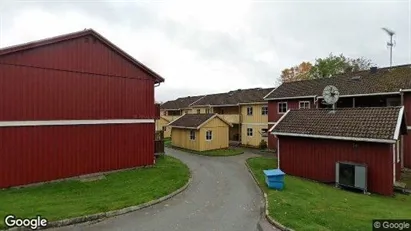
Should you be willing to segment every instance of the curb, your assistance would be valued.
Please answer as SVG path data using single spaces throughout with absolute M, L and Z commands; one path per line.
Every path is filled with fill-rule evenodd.
M 42 230 L 46 229 L 66 226 L 94 221 L 117 216 L 136 211 L 144 208 L 149 207 L 162 202 L 171 198 L 179 194 L 185 190 L 191 184 L 192 180 L 192 173 L 190 169 L 188 182 L 183 186 L 170 194 L 169 194 L 158 199 L 147 202 L 139 205 L 127 207 L 122 209 L 105 212 L 78 217 L 70 218 L 62 220 L 49 222 L 45 228 L 38 228 Z M 32 229 L 21 227 L 15 227 L 13 228 L 0 230 L 1 231 L 21 231 L 32 230 Z
M 224 156 L 213 155 L 209 155 L 201 154 L 194 152 L 189 151 L 191 150 L 182 149 L 174 147 L 166 147 L 177 151 L 185 152 L 191 154 L 197 155 L 198 156 L 215 157 L 227 157 L 238 156 L 244 154 L 245 152 L 243 151 L 237 154 Z
M 258 187 L 261 191 L 264 197 L 264 206 L 262 209 L 262 213 L 263 217 L 267 219 L 268 222 L 276 228 L 283 231 L 295 231 L 283 225 L 277 221 L 269 215 L 268 206 L 269 208 L 267 196 L 263 189 L 258 182 L 258 181 L 255 175 L 252 171 L 250 167 L 247 162 L 248 159 L 255 158 L 253 157 L 250 158 L 248 158 L 245 162 L 245 164 L 248 170 Z M 257 225 L 257 229 L 261 231 L 263 230 L 259 222 Z

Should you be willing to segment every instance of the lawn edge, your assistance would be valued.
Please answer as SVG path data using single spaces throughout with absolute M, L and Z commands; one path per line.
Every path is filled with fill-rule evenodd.
M 263 195 L 264 199 L 264 206 L 262 209 L 264 217 L 265 218 L 266 218 L 268 222 L 276 228 L 277 228 L 283 231 L 295 231 L 283 225 L 270 216 L 269 213 L 268 209 L 269 207 L 268 202 L 267 195 L 264 191 L 262 187 L 259 183 L 255 175 L 252 170 L 247 161 L 250 159 L 256 158 L 260 158 L 258 157 L 251 157 L 246 159 L 245 164 L 247 168 L 253 179 Z M 260 227 L 260 221 L 257 226 L 259 230 L 263 229 Z
M 180 148 L 172 146 L 170 146 L 165 148 L 168 148 L 179 151 L 185 152 L 191 154 L 197 155 L 199 156 L 216 157 L 225 157 L 238 156 L 244 154 L 245 151 L 243 149 L 240 153 L 229 155 L 210 155 L 202 154 L 191 151 L 187 149 Z
M 100 220 L 121 215 L 143 209 L 149 207 L 167 200 L 181 193 L 188 188 L 192 181 L 192 172 L 189 167 L 189 178 L 185 185 L 181 187 L 173 192 L 167 195 L 157 199 L 138 205 L 131 206 L 116 210 L 94 214 L 77 217 L 60 220 L 49 222 L 45 228 L 39 228 L 42 230 L 59 227 L 67 226 L 94 221 Z M 22 227 L 14 227 L 9 229 L 1 229 L 0 231 L 7 231 L 28 230 Z

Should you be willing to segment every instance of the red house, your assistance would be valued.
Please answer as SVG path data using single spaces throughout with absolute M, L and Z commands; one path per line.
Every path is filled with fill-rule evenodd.
M 278 157 L 279 167 L 288 174 L 307 178 L 328 183 L 334 183 L 336 174 L 336 162 L 349 162 L 366 166 L 366 184 L 369 191 L 385 195 L 392 195 L 395 181 L 399 180 L 401 172 L 400 145 L 399 141 L 402 134 L 407 134 L 407 130 L 404 117 L 404 107 L 370 107 L 368 108 L 343 108 L 334 110 L 330 109 L 307 109 L 303 110 L 293 109 L 287 111 L 277 123 L 269 131 L 278 138 Z
M 340 96 L 335 108 L 381 107 L 394 106 L 404 106 L 404 112 L 407 124 L 411 126 L 411 65 L 404 65 L 400 66 L 388 67 L 379 69 L 374 67 L 369 70 L 362 71 L 346 74 L 342 74 L 329 78 L 299 81 L 296 82 L 284 83 L 264 97 L 268 102 L 268 116 L 269 124 L 275 125 L 280 118 L 290 109 L 328 108 L 323 102 L 322 91 L 328 85 L 332 85 L 338 88 Z M 411 168 L 411 136 L 403 136 L 400 140 L 400 149 L 401 167 Z M 277 149 L 277 138 L 273 135 L 269 135 L 268 144 L 270 149 Z M 406 127 L 410 131 L 411 127 Z
M 154 87 L 165 80 L 160 76 L 136 60 L 96 32 L 90 29 L 69 34 L 6 48 L 0 49 L 0 188 L 43 182 L 87 174 L 154 164 L 154 137 L 155 130 L 154 119 L 160 116 L 154 100 Z

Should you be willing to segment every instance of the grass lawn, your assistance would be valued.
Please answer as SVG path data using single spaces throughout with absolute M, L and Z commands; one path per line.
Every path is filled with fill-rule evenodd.
M 172 147 L 172 148 L 186 152 L 187 152 L 200 155 L 209 156 L 231 156 L 243 154 L 244 152 L 242 149 L 238 148 L 230 148 L 213 150 L 205 151 L 198 151 L 190 150 L 173 146 Z
M 345 191 L 329 186 L 295 177 L 289 176 L 285 176 L 285 187 L 283 191 L 279 191 L 267 189 L 262 170 L 276 168 L 277 164 L 275 159 L 260 157 L 248 159 L 247 161 L 267 195 L 268 199 L 270 216 L 282 224 L 290 228 L 297 230 L 311 230 L 315 231 L 326 230 L 340 231 L 353 230 L 372 230 L 372 219 L 406 219 L 411 217 L 411 196 L 401 195 L 397 195 L 393 198 L 374 195 L 366 195 L 359 193 L 354 193 Z
M 165 138 L 164 141 L 164 146 L 167 147 L 171 147 L 171 138 Z
M 155 167 L 131 170 L 109 174 L 104 179 L 95 181 L 86 182 L 82 182 L 75 180 L 46 184 L 39 186 L 17 189 L 12 189 L 0 190 L 0 229 L 5 228 L 4 217 L 8 214 L 13 214 L 19 217 L 32 217 L 39 215 L 51 221 L 114 210 L 144 203 L 164 196 L 180 188 L 187 183 L 189 176 L 189 168 L 177 159 L 167 156 L 157 159 Z

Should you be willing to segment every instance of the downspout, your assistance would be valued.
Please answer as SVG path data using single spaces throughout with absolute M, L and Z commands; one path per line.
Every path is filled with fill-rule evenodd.
M 238 130 L 240 131 L 238 131 L 239 137 L 239 141 L 241 145 L 242 143 L 242 117 L 241 106 L 238 102 L 239 121 L 239 126 Z
M 404 167 L 404 137 L 405 136 L 401 135 L 401 140 L 400 138 L 401 146 L 401 169 L 405 168 Z M 401 106 L 404 106 L 404 93 L 402 89 L 400 89 L 399 92 L 400 92 L 401 100 Z
M 154 87 L 156 87 L 160 86 L 160 82 L 156 83 L 155 82 Z M 157 86 L 157 84 L 158 84 L 158 85 Z
M 314 104 L 318 110 L 318 98 L 316 94 L 313 98 L 314 98 Z

